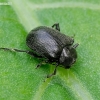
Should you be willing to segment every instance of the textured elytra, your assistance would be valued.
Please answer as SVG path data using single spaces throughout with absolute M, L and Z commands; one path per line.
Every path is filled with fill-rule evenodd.
M 26 42 L 28 46 L 39 54 L 45 56 L 43 55 L 47 54 L 45 55 L 50 54 L 51 57 L 55 57 L 56 58 L 59 52 L 60 54 L 61 52 L 63 47 L 68 46 L 69 46 L 73 43 L 73 39 L 68 36 L 65 35 L 60 33 L 60 32 L 51 28 L 45 26 L 42 26 L 38 27 L 34 29 L 29 33 L 27 37 Z

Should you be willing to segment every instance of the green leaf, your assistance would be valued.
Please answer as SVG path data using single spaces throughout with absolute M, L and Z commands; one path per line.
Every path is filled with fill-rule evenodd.
M 47 0 L 49 1 L 43 0 L 8 0 L 10 1 L 5 0 L 1 0 L 0 3 L 0 47 L 16 48 L 23 50 L 30 50 L 26 45 L 26 41 L 25 40 L 27 35 L 30 30 L 38 26 L 43 25 L 51 27 L 54 23 L 59 22 L 61 30 L 61 32 L 67 35 L 71 36 L 75 35 L 74 40 L 75 38 L 75 43 L 79 43 L 77 50 L 78 54 L 78 58 L 76 62 L 70 69 L 58 68 L 57 71 L 57 75 L 45 80 L 46 75 L 53 72 L 55 66 L 46 64 L 47 65 L 42 65 L 39 69 L 35 69 L 36 65 L 40 62 L 40 60 L 32 57 L 24 53 L 18 53 L 0 50 L 0 100 L 99 100 L 100 96 L 100 66 L 100 11 L 100 0 L 81 0 L 79 3 L 79 0 Z

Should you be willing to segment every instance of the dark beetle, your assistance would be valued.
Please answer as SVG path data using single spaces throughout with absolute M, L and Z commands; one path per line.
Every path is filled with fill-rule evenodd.
M 1 49 L 13 51 L 20 52 L 24 52 L 28 54 L 38 58 L 42 58 L 44 59 L 43 61 L 47 63 L 55 64 L 56 65 L 55 69 L 53 73 L 49 75 L 47 75 L 47 78 L 51 77 L 51 76 L 56 74 L 56 70 L 58 65 L 60 65 L 62 67 L 66 68 L 70 68 L 72 64 L 74 64 L 76 60 L 77 56 L 76 50 L 75 50 L 78 45 L 78 44 L 73 45 L 74 41 L 74 39 L 61 33 L 60 30 L 59 24 L 57 24 L 59 23 L 55 24 L 50 28 L 45 26 L 41 26 L 36 28 L 32 30 L 31 30 L 26 39 L 26 43 L 29 48 L 33 50 L 33 51 L 20 50 L 16 49 L 2 48 L 0 48 Z M 41 64 L 38 64 L 36 68 L 40 67 L 41 66 L 43 62 L 39 63 Z M 52 28 L 55 27 L 55 29 Z

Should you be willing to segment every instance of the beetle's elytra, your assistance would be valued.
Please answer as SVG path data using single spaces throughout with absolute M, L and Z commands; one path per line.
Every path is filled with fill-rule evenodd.
M 14 49 L 4 48 L 0 48 L 1 49 L 13 51 L 20 52 L 24 52 L 35 57 L 40 58 L 44 58 L 44 62 L 47 63 L 55 64 L 55 69 L 53 73 L 49 75 L 47 75 L 47 79 L 48 78 L 56 74 L 56 70 L 59 65 L 62 67 L 66 68 L 70 68 L 72 64 L 74 64 L 77 58 L 77 55 L 76 48 L 78 45 L 79 44 L 74 44 L 73 46 L 74 40 L 74 39 L 61 33 L 60 30 L 59 24 L 57 23 L 52 26 L 52 28 L 51 28 L 44 26 L 40 26 L 30 31 L 26 38 L 26 42 L 27 46 L 33 51 L 22 50 Z M 38 64 L 36 68 L 40 67 L 42 64 L 42 62 Z

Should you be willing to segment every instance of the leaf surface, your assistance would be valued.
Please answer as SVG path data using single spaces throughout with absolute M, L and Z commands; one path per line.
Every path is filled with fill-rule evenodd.
M 26 37 L 29 31 L 34 28 L 38 26 L 43 25 L 51 27 L 53 24 L 58 22 L 60 25 L 61 32 L 67 35 L 71 36 L 75 35 L 74 40 L 75 38 L 75 43 L 79 43 L 77 50 L 78 54 L 78 58 L 76 63 L 69 69 L 67 70 L 59 67 L 57 71 L 57 75 L 53 77 L 48 79 L 44 82 L 46 75 L 53 72 L 55 66 L 46 64 L 47 65 L 42 65 L 39 69 L 35 69 L 36 65 L 41 61 L 36 58 L 34 58 L 24 53 L 6 52 L 0 49 L 0 100 L 99 100 L 100 96 L 100 59 L 100 0 L 80 0 L 82 1 L 76 0 L 54 0 L 56 1 L 50 0 L 23 0 L 25 1 L 19 0 L 11 0 L 7 1 L 5 0 L 1 0 L 0 7 L 0 47 L 16 48 L 23 50 L 30 50 L 26 45 Z M 11 5 L 4 5 L 5 2 Z

